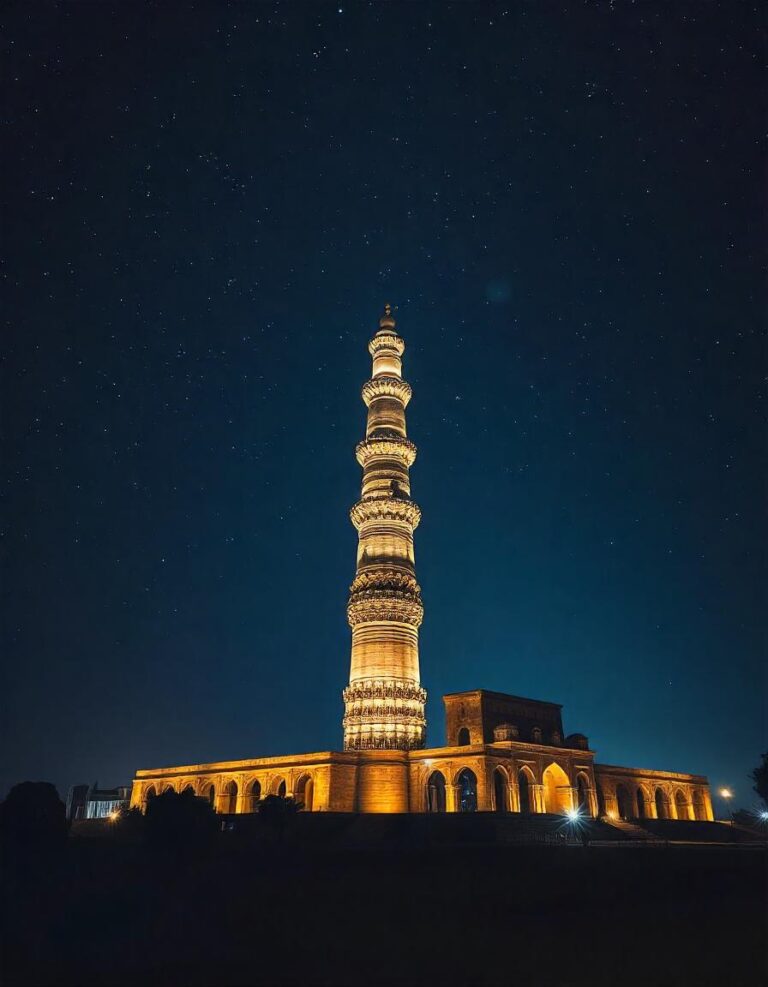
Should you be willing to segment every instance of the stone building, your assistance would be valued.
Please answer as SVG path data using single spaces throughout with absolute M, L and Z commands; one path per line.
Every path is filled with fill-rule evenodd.
M 447 747 L 426 748 L 425 692 L 420 681 L 418 634 L 424 612 L 415 568 L 414 533 L 422 513 L 411 497 L 410 468 L 416 459 L 416 445 L 407 437 L 405 410 L 413 392 L 402 376 L 403 339 L 399 336 L 389 305 L 369 346 L 373 373 L 361 391 L 367 410 L 366 434 L 355 451 L 363 471 L 361 497 L 349 513 L 358 534 L 356 569 L 346 610 L 352 634 L 349 686 L 344 691 L 343 750 L 137 771 L 130 804 L 145 807 L 148 799 L 170 788 L 180 792 L 188 789 L 205 798 L 221 813 L 250 813 L 267 794 L 292 795 L 309 811 L 356 812 L 451 812 L 580 813 L 618 818 L 713 819 L 708 780 L 701 776 L 596 764 L 585 734 L 564 734 L 561 705 L 483 690 L 445 695 Z

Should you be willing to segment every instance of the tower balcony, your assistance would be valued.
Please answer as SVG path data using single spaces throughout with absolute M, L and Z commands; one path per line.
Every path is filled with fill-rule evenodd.
M 410 384 L 398 377 L 382 375 L 371 379 L 364 384 L 362 390 L 362 398 L 368 408 L 375 398 L 385 397 L 398 398 L 406 408 L 412 396 L 412 389 Z
M 358 501 L 350 510 L 350 519 L 358 532 L 366 522 L 377 521 L 400 521 L 408 524 L 413 531 L 419 524 L 421 519 L 421 511 L 418 505 L 410 500 L 403 498 L 384 497 L 375 499 L 363 500 Z
M 424 613 L 423 603 L 418 596 L 410 592 L 376 588 L 354 591 L 350 596 L 347 607 L 348 624 L 353 627 L 359 624 L 391 622 L 410 625 L 417 628 L 421 625 Z
M 365 468 L 373 459 L 386 459 L 395 460 L 403 464 L 406 468 L 410 468 L 416 458 L 417 452 L 417 447 L 412 441 L 393 432 L 388 434 L 371 436 L 356 445 L 356 457 L 359 464 Z

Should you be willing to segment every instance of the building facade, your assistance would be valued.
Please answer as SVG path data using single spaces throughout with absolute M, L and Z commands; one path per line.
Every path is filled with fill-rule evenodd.
M 72 786 L 69 791 L 66 804 L 67 818 L 72 820 L 108 818 L 129 804 L 132 789 L 126 785 L 111 789 L 100 789 L 97 782 L 93 785 L 83 784 Z
M 564 734 L 560 704 L 480 690 L 444 696 L 447 747 L 426 749 L 425 693 L 420 680 L 418 633 L 424 613 L 415 567 L 414 534 L 422 513 L 411 497 L 410 472 L 417 449 L 407 436 L 405 411 L 413 391 L 402 377 L 403 342 L 388 305 L 369 346 L 373 370 L 361 393 L 367 408 L 366 434 L 355 450 L 363 472 L 360 498 L 349 513 L 358 534 L 356 569 L 346 610 L 352 634 L 349 684 L 344 691 L 343 750 L 137 771 L 130 804 L 145 808 L 149 799 L 167 790 L 190 791 L 209 800 L 219 813 L 254 812 L 266 794 L 294 796 L 307 811 L 356 812 L 450 812 L 579 813 L 617 818 L 713 819 L 708 780 L 701 776 L 596 764 L 585 734 Z

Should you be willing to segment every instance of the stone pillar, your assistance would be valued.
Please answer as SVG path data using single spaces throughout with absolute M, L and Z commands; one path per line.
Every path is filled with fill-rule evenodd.
M 508 791 L 509 811 L 520 813 L 520 803 L 519 788 L 517 782 L 511 781 L 508 785 Z
M 455 813 L 459 811 L 459 786 L 454 784 L 446 784 L 446 811 Z
M 714 816 L 710 792 L 708 788 L 704 792 L 704 803 L 706 819 L 709 821 L 714 821 Z
M 618 807 L 615 792 L 604 790 L 604 802 L 606 815 L 611 818 L 618 818 Z
M 489 781 L 485 764 L 481 764 L 476 772 L 477 782 L 477 811 L 493 811 L 492 796 L 492 788 Z
M 566 810 L 572 811 L 578 806 L 578 795 L 577 790 L 573 787 L 563 788 L 563 792 L 567 801 Z
M 587 809 L 589 813 L 593 818 L 597 818 L 599 810 L 596 790 L 593 788 L 587 788 Z
M 539 784 L 529 784 L 531 795 L 532 807 L 532 811 L 536 813 L 543 813 L 546 811 L 545 796 L 545 789 L 543 785 Z

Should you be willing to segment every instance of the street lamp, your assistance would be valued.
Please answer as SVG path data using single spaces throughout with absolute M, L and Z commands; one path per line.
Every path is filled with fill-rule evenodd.
M 726 810 L 731 817 L 731 823 L 732 821 L 732 815 L 729 808 L 729 802 L 733 797 L 733 793 L 731 789 L 727 787 L 723 787 L 719 789 L 718 794 L 725 804 Z

